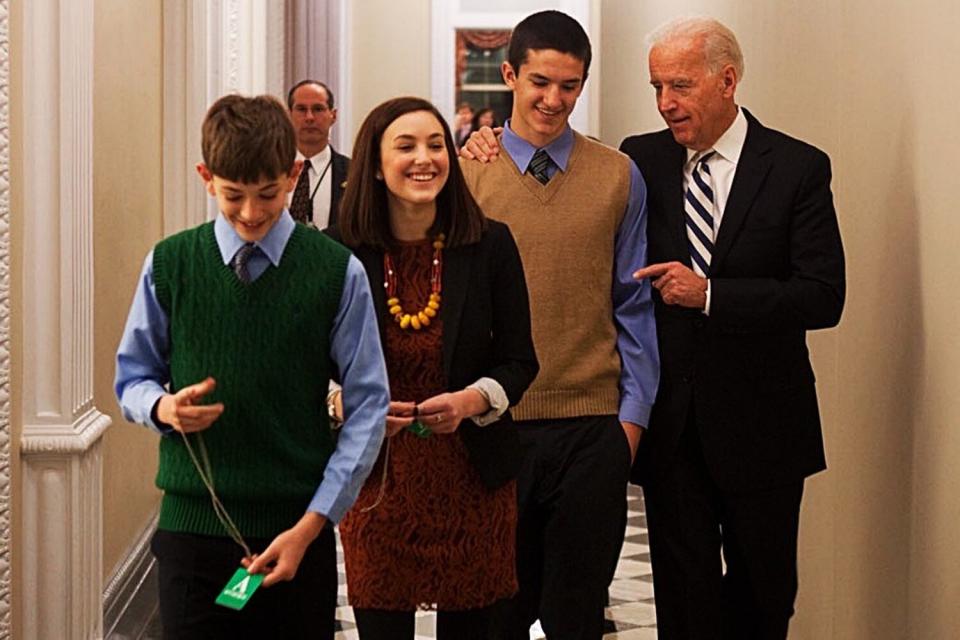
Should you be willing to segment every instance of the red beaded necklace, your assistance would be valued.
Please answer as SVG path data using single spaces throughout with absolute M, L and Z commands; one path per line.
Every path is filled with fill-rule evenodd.
M 385 277 L 384 286 L 388 298 L 387 305 L 390 314 L 399 325 L 401 329 L 412 329 L 417 331 L 430 325 L 431 319 L 435 317 L 439 311 L 441 299 L 442 273 L 442 253 L 445 237 L 441 232 L 434 238 L 433 245 L 434 250 L 431 268 L 430 283 L 431 291 L 427 304 L 420 310 L 409 313 L 405 312 L 397 295 L 398 284 L 396 272 L 389 252 L 384 251 L 384 273 Z

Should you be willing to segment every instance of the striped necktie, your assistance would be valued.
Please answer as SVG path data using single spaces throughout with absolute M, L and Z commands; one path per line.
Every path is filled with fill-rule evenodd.
M 312 165 L 309 159 L 305 159 L 302 168 L 300 175 L 292 196 L 289 210 L 291 215 L 296 222 L 306 223 L 312 220 L 313 208 L 310 196 L 309 173 Z
M 251 278 L 248 268 L 248 262 L 256 249 L 256 245 L 252 243 L 246 243 L 238 250 L 234 257 L 233 264 L 233 269 L 238 278 L 242 283 L 247 284 L 250 282 Z
M 536 151 L 528 166 L 528 170 L 541 184 L 545 185 L 549 182 L 550 178 L 547 170 L 550 165 L 551 160 L 547 152 L 541 148 Z
M 687 187 L 684 205 L 688 242 L 694 270 L 700 277 L 707 277 L 714 245 L 714 196 L 712 179 L 707 161 L 716 153 L 711 150 L 694 159 L 694 164 Z

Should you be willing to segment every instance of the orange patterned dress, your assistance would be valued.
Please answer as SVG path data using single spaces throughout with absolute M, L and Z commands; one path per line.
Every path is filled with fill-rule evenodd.
M 456 610 L 479 608 L 516 593 L 517 587 L 515 571 L 516 489 L 514 481 L 490 492 L 468 460 L 465 447 L 457 433 L 421 438 L 405 429 L 384 443 L 380 456 L 355 505 L 339 525 L 345 556 L 348 598 L 353 607 L 403 611 L 421 608 Z M 385 353 L 393 400 L 419 402 L 448 390 L 442 363 L 442 323 L 438 315 L 427 329 L 417 331 L 402 330 L 391 318 L 387 318 Z M 433 253 L 430 241 L 402 245 L 391 256 L 397 276 L 398 296 L 404 309 L 422 308 L 430 293 L 430 269 Z

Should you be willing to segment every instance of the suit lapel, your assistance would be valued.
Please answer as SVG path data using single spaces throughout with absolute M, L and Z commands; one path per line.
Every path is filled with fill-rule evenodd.
M 330 208 L 328 226 L 333 226 L 337 223 L 339 210 L 339 204 L 343 194 L 344 186 L 347 176 L 347 167 L 346 158 L 331 148 L 332 155 L 331 180 L 331 204 Z
M 453 354 L 456 343 L 470 278 L 471 258 L 476 248 L 475 244 L 449 250 L 445 250 L 443 256 L 442 291 L 442 301 L 440 307 L 440 315 L 443 325 L 443 359 L 444 371 L 449 378 L 451 370 Z
M 365 246 L 353 249 L 354 253 L 364 266 L 368 276 L 382 345 L 386 348 L 386 341 L 385 322 L 393 319 L 388 314 L 385 288 L 381 285 L 384 281 L 383 264 L 383 253 Z
M 681 261 L 690 268 L 692 264 L 688 244 L 684 206 L 683 170 L 686 159 L 686 149 L 673 141 L 672 135 L 668 130 L 666 133 L 670 141 L 666 164 L 668 168 L 666 173 L 662 178 L 662 183 L 664 203 L 664 211 L 673 212 L 669 222 L 670 236 L 675 245 L 675 250 L 673 254 L 681 257 Z
M 771 166 L 770 147 L 765 134 L 765 128 L 744 109 L 748 122 L 748 130 L 717 236 L 714 251 L 711 259 L 710 274 L 718 273 L 742 225 Z

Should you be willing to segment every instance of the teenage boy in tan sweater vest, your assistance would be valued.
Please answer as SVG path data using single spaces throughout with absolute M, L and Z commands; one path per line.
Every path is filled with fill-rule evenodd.
M 497 617 L 498 638 L 527 638 L 530 626 L 538 617 L 548 638 L 601 638 L 606 590 L 614 574 L 626 522 L 626 481 L 657 390 L 659 366 L 649 283 L 633 281 L 632 272 L 646 261 L 645 227 L 646 223 L 645 186 L 635 165 L 625 156 L 571 130 L 568 121 L 587 76 L 591 55 L 590 41 L 578 22 L 558 11 L 543 11 L 527 18 L 515 27 L 502 73 L 513 94 L 513 111 L 499 141 L 501 161 L 485 163 L 470 160 L 462 163 L 470 188 L 487 215 L 509 223 L 522 253 L 531 299 L 534 340 L 541 363 L 541 373 L 513 413 L 530 454 L 519 478 L 518 569 L 520 593 L 501 607 Z

